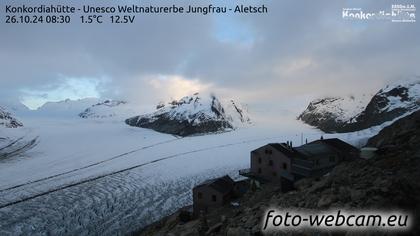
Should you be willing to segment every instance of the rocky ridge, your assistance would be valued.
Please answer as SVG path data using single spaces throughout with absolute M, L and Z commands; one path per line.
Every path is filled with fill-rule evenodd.
M 420 109 L 420 78 L 416 77 L 407 81 L 391 84 L 380 90 L 371 98 L 369 102 L 365 102 L 366 98 L 358 99 L 351 99 L 338 97 L 318 99 L 311 102 L 306 110 L 297 118 L 308 124 L 316 127 L 326 132 L 352 132 L 372 127 L 397 118 Z
M 223 103 L 214 95 L 208 97 L 200 95 L 197 93 L 191 96 L 186 96 L 179 100 L 175 100 L 167 104 L 162 103 L 157 106 L 157 110 L 150 114 L 142 115 L 133 117 L 126 120 L 126 124 L 133 126 L 152 129 L 159 132 L 183 136 L 229 131 L 243 125 L 249 124 L 251 122 L 245 107 L 239 105 L 232 100 L 227 103 Z

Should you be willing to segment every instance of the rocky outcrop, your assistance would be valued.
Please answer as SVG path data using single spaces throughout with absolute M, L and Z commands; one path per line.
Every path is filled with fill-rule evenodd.
M 23 137 L 17 139 L 5 138 L 1 138 L 0 136 L 0 161 L 13 157 L 22 155 L 26 152 L 34 147 L 38 144 L 38 137 L 37 137 L 30 139 Z
M 188 96 L 183 98 L 178 101 L 175 100 L 167 104 L 159 104 L 156 112 L 150 114 L 133 117 L 126 120 L 126 124 L 133 126 L 152 129 L 159 132 L 183 136 L 220 132 L 234 129 L 240 124 L 248 124 L 250 121 L 245 109 L 239 106 L 232 101 L 227 105 L 222 104 L 216 96 L 202 97 L 197 93 L 192 96 Z
M 5 109 L 1 107 L 0 108 L 0 127 L 13 128 L 17 128 L 23 126 L 23 124 L 15 118 L 14 118 L 12 114 Z
M 419 111 L 406 117 L 386 128 L 376 136 L 369 140 L 370 144 L 375 146 L 379 149 L 377 157 L 367 160 L 361 159 L 350 162 L 345 162 L 336 167 L 330 174 L 319 179 L 303 179 L 295 183 L 296 190 L 281 194 L 281 189 L 273 185 L 263 185 L 262 189 L 248 193 L 238 201 L 241 207 L 227 206 L 210 213 L 206 217 L 207 231 L 201 235 L 262 235 L 262 221 L 265 212 L 269 207 L 286 208 L 298 208 L 302 211 L 312 209 L 320 210 L 335 209 L 357 210 L 376 209 L 380 210 L 401 209 L 412 213 L 415 219 L 419 218 L 420 205 L 420 144 Z M 160 221 L 136 233 L 140 235 L 199 235 L 201 225 L 200 220 L 194 220 L 187 223 L 181 223 L 175 214 Z M 412 229 L 407 235 L 420 235 L 420 225 L 414 223 Z M 283 233 L 279 231 L 278 235 L 289 235 L 296 232 Z M 209 231 L 217 225 L 217 231 Z
M 415 79 L 402 83 L 390 85 L 376 93 L 367 104 L 364 104 L 364 99 L 359 100 L 355 99 L 351 100 L 343 98 L 332 98 L 318 99 L 311 102 L 307 108 L 298 118 L 308 124 L 316 127 L 326 132 L 351 132 L 364 129 L 381 124 L 385 122 L 390 121 L 419 109 L 420 107 L 420 80 L 417 76 Z
M 89 118 L 94 119 L 99 119 L 116 117 L 120 116 L 127 115 L 129 109 L 127 108 L 126 107 L 127 103 L 126 101 L 114 100 L 105 100 L 105 101 L 97 103 L 84 110 L 83 112 L 79 113 L 79 117 L 87 119 Z
M 355 98 L 350 96 L 351 97 L 340 98 L 342 97 L 333 97 L 329 98 L 317 99 L 311 102 L 310 103 L 304 112 L 300 114 L 299 119 L 312 126 L 314 126 L 326 132 L 333 132 L 338 130 L 344 126 L 350 119 L 352 117 L 356 115 L 364 109 L 364 103 L 361 101 L 355 101 Z M 355 105 L 348 107 L 349 104 Z

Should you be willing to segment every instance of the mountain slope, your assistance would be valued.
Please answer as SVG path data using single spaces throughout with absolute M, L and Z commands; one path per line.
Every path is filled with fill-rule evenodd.
M 7 138 L 4 138 L 0 137 L 0 161 L 8 158 L 24 154 L 27 151 L 31 149 L 37 145 L 38 143 L 38 137 L 37 137 L 30 139 L 25 138 L 27 137 L 15 138 L 16 139 L 5 137 Z
M 367 104 L 366 100 L 366 94 L 360 99 L 356 100 L 356 98 L 352 96 L 346 97 L 334 97 L 319 99 L 317 99 L 311 102 L 310 103 L 307 108 L 298 118 L 299 119 L 310 125 L 315 126 L 325 131 L 334 131 L 338 129 L 344 125 L 348 122 L 355 116 L 362 112 Z
M 124 119 L 135 114 L 133 110 L 131 109 L 126 101 L 114 100 L 105 100 L 105 101 L 97 103 L 84 110 L 83 112 L 79 113 L 79 117 L 88 119 L 88 118 L 92 119 L 115 118 L 119 118 L 124 117 Z
M 197 93 L 192 96 L 187 96 L 177 101 L 173 101 L 167 105 L 161 104 L 154 113 L 133 117 L 126 120 L 127 125 L 153 129 L 160 132 L 182 136 L 186 136 L 196 134 L 201 134 L 231 130 L 241 125 L 251 123 L 245 109 L 231 100 L 228 104 L 224 105 L 215 96 L 205 97 L 201 97 Z
M 354 118 L 353 117 L 353 122 L 346 123 L 340 131 L 344 132 L 365 129 L 394 119 L 411 112 L 420 109 L 420 79 L 416 81 L 410 81 L 406 83 L 390 85 L 376 93 L 371 100 L 364 111 Z
M 72 117 L 77 117 L 77 115 L 87 107 L 89 107 L 93 104 L 99 103 L 99 99 L 95 98 L 85 98 L 83 99 L 75 100 L 67 99 L 62 101 L 56 102 L 48 102 L 46 103 L 35 111 L 37 115 L 52 117 L 63 117 L 67 118 Z
M 15 128 L 23 126 L 23 124 L 15 118 L 14 119 L 13 115 L 4 108 L 0 107 L 0 127 L 13 128 Z
M 420 111 L 417 111 L 407 116 L 396 121 L 391 125 L 382 130 L 376 135 L 368 140 L 367 146 L 383 148 L 387 148 L 398 145 L 411 146 L 410 149 L 417 147 L 420 142 Z M 404 148 L 400 147 L 403 152 Z
M 318 99 L 311 102 L 307 108 L 298 118 L 308 124 L 316 127 L 326 132 L 351 132 L 364 129 L 384 123 L 384 122 L 393 120 L 399 117 L 412 112 L 420 108 L 420 78 L 417 77 L 411 80 L 389 85 L 379 91 L 370 99 L 369 103 L 364 102 L 365 99 L 358 100 L 354 99 L 352 100 L 341 98 L 332 98 Z
M 18 100 L 10 99 L 6 100 L 2 100 L 0 106 L 2 107 L 11 113 L 18 117 L 23 117 L 31 112 L 31 111 L 28 107 L 23 104 Z

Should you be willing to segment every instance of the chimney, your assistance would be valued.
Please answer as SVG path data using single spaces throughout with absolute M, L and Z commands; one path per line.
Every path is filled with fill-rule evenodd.
M 305 144 L 309 143 L 308 142 L 308 139 L 306 137 Z
M 301 133 L 301 145 L 303 145 L 303 133 Z
M 291 140 L 290 142 L 290 148 L 294 147 L 293 146 L 293 144 Z
M 320 140 L 324 140 L 324 136 L 323 138 L 322 134 Z

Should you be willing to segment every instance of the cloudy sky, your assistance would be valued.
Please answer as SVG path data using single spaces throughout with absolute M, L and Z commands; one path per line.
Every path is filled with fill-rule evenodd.
M 339 0 L 323 1 L 301 0 L 221 1 L 84 1 L 84 4 L 101 5 L 123 4 L 129 2 L 160 5 L 170 4 L 187 5 L 188 2 L 205 6 L 209 4 L 231 6 L 235 3 L 267 4 L 269 14 L 258 15 L 138 15 L 134 25 L 81 25 L 77 16 L 73 18 L 73 23 L 68 25 L 11 25 L 0 22 L 0 101 L 18 99 L 34 109 L 45 102 L 88 97 L 120 98 L 143 104 L 154 104 L 163 99 L 176 98 L 199 91 L 234 97 L 251 104 L 282 104 L 279 106 L 301 106 L 313 98 L 323 96 L 356 94 L 366 92 L 373 92 L 388 82 L 420 74 L 420 23 L 394 23 L 387 20 L 351 21 L 342 19 L 342 8 L 349 7 L 377 11 L 390 9 L 392 3 L 416 3 L 415 1 Z M 15 1 L 5 0 L 0 3 L 2 12 L 11 1 L 16 5 L 30 1 Z M 71 0 L 61 2 L 77 6 L 79 1 Z M 60 1 L 41 1 L 46 4 Z

